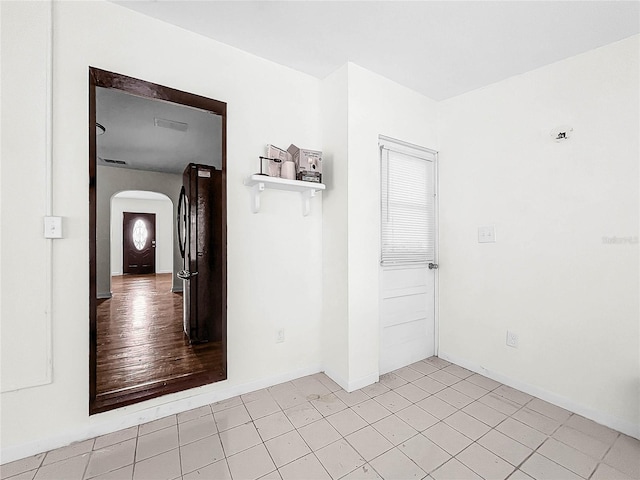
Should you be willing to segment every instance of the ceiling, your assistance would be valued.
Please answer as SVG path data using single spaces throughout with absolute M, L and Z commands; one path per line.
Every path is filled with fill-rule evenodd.
M 159 100 L 135 96 L 116 89 L 96 87 L 96 121 L 105 127 L 105 133 L 96 137 L 98 165 L 181 174 L 189 163 L 212 165 L 221 170 L 222 162 L 222 125 L 220 116 L 207 111 Z M 171 120 L 173 126 L 181 127 L 184 131 L 155 125 L 158 118 L 162 126 L 167 124 L 161 120 Z M 107 163 L 108 159 L 126 163 L 124 164 Z
M 636 1 L 353 1 L 253 1 L 129 0 L 114 2 L 126 7 L 322 79 L 347 62 L 353 62 L 436 100 L 446 99 L 622 39 L 640 32 L 640 2 Z

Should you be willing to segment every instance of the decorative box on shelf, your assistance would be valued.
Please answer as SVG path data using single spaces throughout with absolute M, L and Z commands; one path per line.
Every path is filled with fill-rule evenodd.
M 310 199 L 315 196 L 316 192 L 325 190 L 325 185 L 321 183 L 287 179 L 258 174 L 254 174 L 244 180 L 245 185 L 251 187 L 251 208 L 253 213 L 258 213 L 260 209 L 260 194 L 266 189 L 274 189 L 298 192 L 301 194 L 302 206 L 302 212 L 304 216 L 307 216 L 310 210 Z

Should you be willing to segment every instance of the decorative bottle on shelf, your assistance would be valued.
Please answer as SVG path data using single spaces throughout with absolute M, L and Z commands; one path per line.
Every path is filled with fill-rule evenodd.
M 293 180 L 297 179 L 296 178 L 296 167 L 294 162 L 290 160 L 285 160 L 287 161 L 282 162 L 281 171 L 281 178 Z

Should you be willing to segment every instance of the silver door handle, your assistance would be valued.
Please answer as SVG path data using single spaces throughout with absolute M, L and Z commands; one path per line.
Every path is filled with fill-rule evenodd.
M 428 266 L 429 269 L 438 269 L 439 267 L 439 265 L 435 263 L 429 263 Z
M 198 272 L 190 272 L 186 270 L 182 270 L 178 272 L 177 271 L 177 276 L 182 279 L 185 280 L 187 280 L 194 276 L 198 275 Z

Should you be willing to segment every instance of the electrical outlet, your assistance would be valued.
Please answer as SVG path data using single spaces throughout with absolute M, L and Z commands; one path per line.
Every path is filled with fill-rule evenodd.
M 495 243 L 495 226 L 482 226 L 478 228 L 478 243 Z
M 281 328 L 277 330 L 276 343 L 283 343 L 285 340 L 284 332 L 284 328 Z
M 508 330 L 507 332 L 506 341 L 506 345 L 511 347 L 518 348 L 518 336 L 517 334 L 513 332 Z

